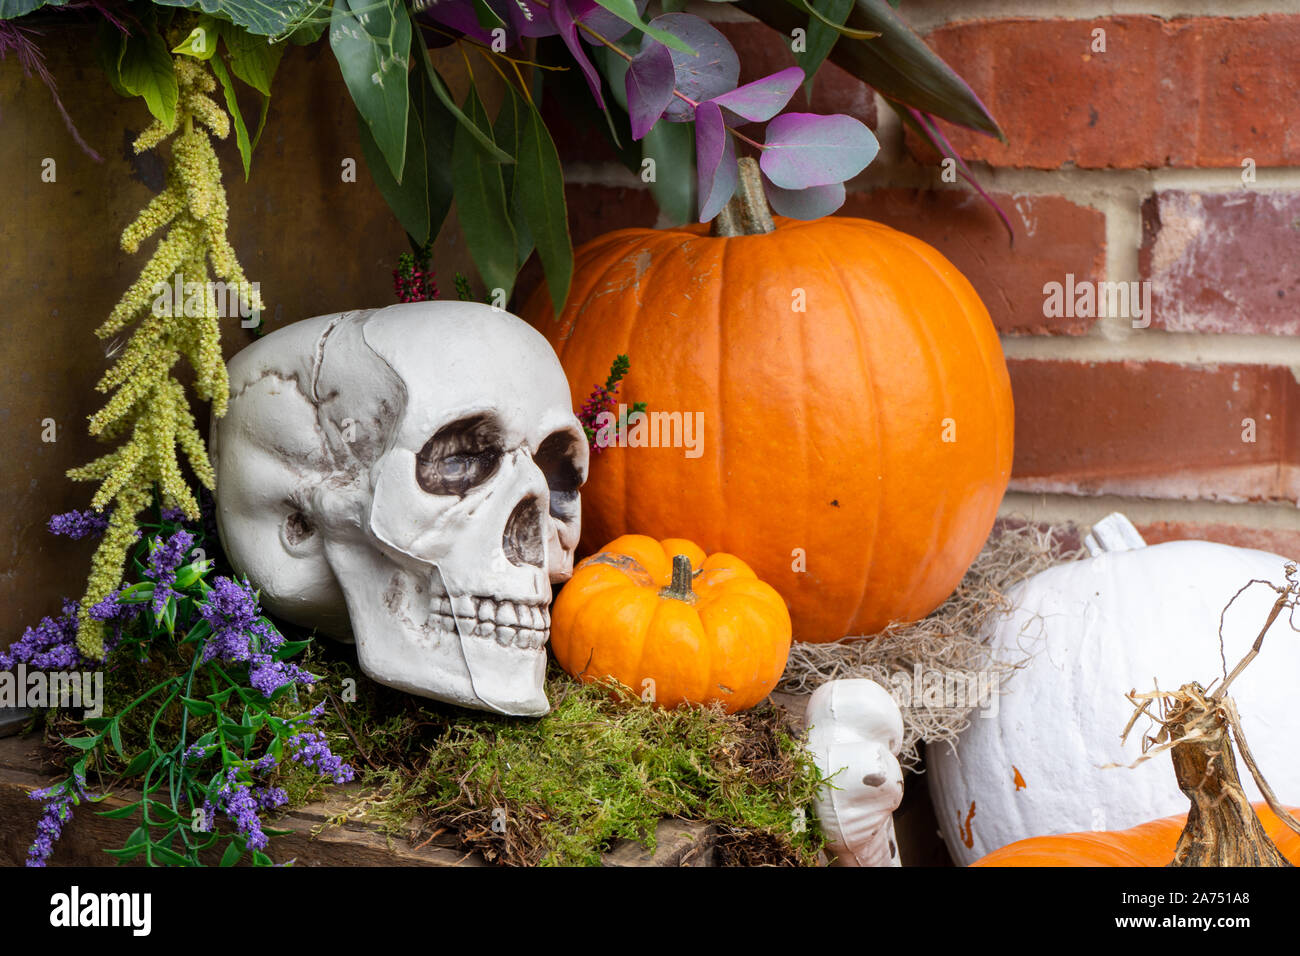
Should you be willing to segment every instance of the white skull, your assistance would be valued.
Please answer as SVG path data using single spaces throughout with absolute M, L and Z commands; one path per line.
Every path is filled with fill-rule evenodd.
M 549 710 L 544 691 L 551 585 L 569 577 L 580 529 L 579 487 L 586 478 L 589 447 L 571 406 L 567 381 L 553 350 L 540 334 L 510 313 L 472 302 L 427 302 L 317 317 L 278 330 L 243 350 L 230 362 L 231 398 L 227 415 L 212 422 L 212 455 L 217 474 L 217 514 L 224 547 L 234 567 L 260 589 L 265 607 L 290 621 L 356 642 L 359 665 L 374 680 L 418 695 L 505 714 L 536 715 Z

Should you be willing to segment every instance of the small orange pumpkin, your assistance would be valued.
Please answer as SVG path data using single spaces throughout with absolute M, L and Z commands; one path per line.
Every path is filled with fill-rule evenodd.
M 744 561 L 727 553 L 708 555 L 693 542 L 631 534 L 619 537 L 579 564 L 558 596 L 552 614 L 551 645 L 559 663 L 571 676 L 590 681 L 610 676 L 668 709 L 683 703 L 721 702 L 728 714 L 754 706 L 773 690 L 784 670 L 791 643 L 791 620 L 783 598 L 770 586 L 760 581 Z
M 1174 857 L 1175 848 L 1187 821 L 1187 814 L 1152 821 L 1123 831 L 1077 833 L 1029 838 L 1003 847 L 970 864 L 977 867 L 1153 867 L 1168 865 Z M 1253 805 L 1261 823 L 1282 854 L 1293 864 L 1300 865 L 1300 835 L 1288 827 L 1263 803 Z

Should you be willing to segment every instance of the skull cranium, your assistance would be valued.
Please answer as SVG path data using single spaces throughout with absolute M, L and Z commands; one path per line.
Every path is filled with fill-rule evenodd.
M 231 563 L 260 588 L 267 608 L 289 620 L 356 641 L 360 668 L 375 680 L 418 695 L 507 714 L 534 715 L 548 710 L 544 689 L 551 584 L 569 577 L 580 528 L 579 488 L 586 476 L 589 449 L 570 402 L 568 383 L 553 351 L 541 335 L 511 314 L 477 303 L 426 302 L 307 319 L 266 336 L 232 359 L 230 411 L 212 427 L 219 525 Z

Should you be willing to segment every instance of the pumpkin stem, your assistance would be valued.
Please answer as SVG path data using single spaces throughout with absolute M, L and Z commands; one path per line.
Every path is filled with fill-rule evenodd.
M 669 586 L 661 589 L 660 596 L 674 599 L 693 604 L 696 600 L 696 596 L 691 587 L 691 583 L 693 575 L 691 559 L 686 555 L 677 554 L 673 557 L 672 572 L 672 578 Z
M 742 157 L 738 160 L 739 172 L 737 191 L 713 220 L 712 233 L 715 237 L 732 237 L 770 233 L 776 229 L 765 195 L 759 164 L 753 157 Z
M 1191 802 L 1187 822 L 1177 844 L 1171 867 L 1237 866 L 1291 866 L 1264 829 L 1241 786 L 1227 722 L 1216 697 L 1206 698 L 1204 688 L 1193 682 L 1182 687 L 1177 696 L 1180 700 L 1164 722 L 1174 743 L 1171 753 L 1179 787 Z

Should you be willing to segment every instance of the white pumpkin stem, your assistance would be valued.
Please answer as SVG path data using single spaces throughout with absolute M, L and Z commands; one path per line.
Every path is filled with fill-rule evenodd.
M 1094 524 L 1084 543 L 1093 558 L 1104 552 L 1114 552 L 1134 550 L 1146 547 L 1146 542 L 1136 528 L 1123 513 L 1113 512 Z
M 732 237 L 765 234 L 775 231 L 775 225 L 765 195 L 759 163 L 751 157 L 741 157 L 738 161 L 739 170 L 737 191 L 713 220 L 712 234 L 717 237 Z

